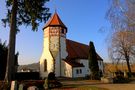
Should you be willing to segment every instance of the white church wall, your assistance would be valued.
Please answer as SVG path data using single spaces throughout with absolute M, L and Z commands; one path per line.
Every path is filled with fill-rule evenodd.
M 67 63 L 64 61 L 62 61 L 62 76 L 65 77 L 70 77 L 71 79 L 72 75 L 72 66 Z
M 62 70 L 61 74 L 62 76 L 67 77 L 71 77 L 72 75 L 72 69 L 71 71 L 72 67 L 64 61 L 62 60 L 67 59 L 65 58 L 69 55 L 68 54 L 66 50 L 66 38 L 64 37 L 60 37 L 60 43 L 61 47 L 60 45 L 61 49 L 60 52 L 61 50 L 61 72 Z
M 61 61 L 60 63 L 60 59 L 59 55 L 60 57 L 59 51 L 55 60 L 55 75 L 56 77 L 60 76 L 60 70 L 61 72 L 60 67 L 61 69 L 60 65 Z
M 43 78 L 47 77 L 48 73 L 53 71 L 53 59 L 49 50 L 49 37 L 45 37 L 44 35 L 43 49 L 42 55 L 40 59 L 40 76 Z M 44 60 L 47 60 L 47 72 L 44 71 Z M 49 28 L 46 28 L 47 31 Z M 45 30 L 44 33 L 45 35 Z
M 85 68 L 86 67 L 73 67 L 73 74 L 72 78 L 83 77 L 87 76 L 84 74 Z
M 84 66 L 83 73 L 86 77 L 86 75 L 90 75 L 89 63 L 87 59 L 79 59 L 75 61 L 79 62 L 77 63 L 82 63 Z M 103 73 L 103 61 L 99 60 L 98 61 L 98 65 L 100 70 L 102 70 Z
M 67 59 L 65 58 L 69 55 L 68 54 L 66 50 L 66 38 L 62 37 L 60 39 L 61 42 L 60 43 L 61 47 L 60 45 L 61 49 L 61 58 L 63 59 Z
M 79 62 L 83 64 L 85 69 L 84 69 L 83 73 L 84 71 L 85 76 L 90 75 L 89 63 L 87 59 L 80 59 Z
M 103 61 L 98 60 L 98 64 L 100 71 L 101 69 L 103 73 L 104 72 L 103 63 Z

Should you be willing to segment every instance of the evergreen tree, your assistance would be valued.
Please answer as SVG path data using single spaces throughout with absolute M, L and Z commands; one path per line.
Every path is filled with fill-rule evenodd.
M 36 31 L 39 29 L 37 28 L 40 22 L 45 21 L 49 18 L 50 14 L 51 13 L 47 13 L 49 12 L 49 8 L 46 8 L 46 6 L 44 4 L 48 1 L 50 0 L 6 0 L 6 4 L 8 12 L 7 13 L 7 17 L 4 19 L 1 20 L 5 23 L 5 27 L 7 22 L 8 23 L 10 27 L 9 44 L 8 49 L 7 64 L 6 75 L 5 77 L 6 81 L 12 81 L 10 80 L 14 78 L 15 69 L 14 64 L 15 46 L 16 36 L 16 32 L 17 32 L 19 26 L 23 24 L 27 26 L 30 25 L 32 26 L 32 30 L 35 31 Z
M 3 80 L 5 75 L 6 67 L 7 55 L 7 51 L 8 51 L 5 41 L 3 44 L 0 39 L 0 80 Z
M 93 42 L 90 41 L 89 46 L 89 57 L 88 55 L 89 64 L 90 74 L 91 72 L 90 76 L 91 74 L 91 79 L 99 79 L 99 68 L 97 58 L 97 56 Z
M 2 43 L 0 39 L 0 80 L 4 80 L 6 69 L 7 57 L 8 49 L 8 45 L 7 47 L 6 42 Z M 18 54 L 20 53 L 16 53 L 15 57 L 15 61 L 14 65 L 17 66 L 18 66 Z

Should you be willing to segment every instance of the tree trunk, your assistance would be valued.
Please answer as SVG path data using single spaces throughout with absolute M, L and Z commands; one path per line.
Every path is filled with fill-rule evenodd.
M 129 77 L 131 77 L 131 75 L 132 75 L 130 66 L 129 59 L 130 58 L 126 57 L 127 67 L 128 67 Z
M 9 42 L 8 51 L 7 62 L 6 73 L 5 77 L 6 81 L 10 81 L 14 78 L 15 70 L 14 71 L 15 67 L 14 65 L 15 55 L 15 48 L 16 34 L 16 24 L 17 10 L 17 0 L 13 0 L 12 10 L 11 14 L 10 23 L 10 29 Z

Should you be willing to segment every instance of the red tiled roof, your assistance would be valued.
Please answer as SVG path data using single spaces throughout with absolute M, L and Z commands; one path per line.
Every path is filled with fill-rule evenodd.
M 84 65 L 80 63 L 74 61 L 74 60 L 67 59 L 65 60 L 64 61 L 73 67 L 84 67 Z
M 53 16 L 51 18 L 43 28 L 43 29 L 49 26 L 60 26 L 66 28 L 66 27 L 59 17 L 57 13 L 55 12 Z
M 77 58 L 82 59 L 88 59 L 89 50 L 89 46 L 81 43 L 70 40 L 67 39 L 66 42 L 67 50 L 68 54 L 67 58 L 72 59 L 79 59 Z M 97 59 L 99 60 L 103 60 L 98 54 L 97 55 Z
M 77 59 L 88 59 L 89 50 L 89 46 L 81 43 L 66 39 L 66 43 L 68 55 L 66 59 L 67 60 L 63 60 L 72 66 L 73 67 L 84 67 L 84 65 L 79 63 L 74 60 Z M 97 53 L 97 59 L 103 61 L 103 60 Z

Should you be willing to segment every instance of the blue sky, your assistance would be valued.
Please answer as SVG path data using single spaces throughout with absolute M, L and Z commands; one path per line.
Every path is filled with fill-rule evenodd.
M 105 61 L 108 61 L 107 46 L 107 44 L 105 40 L 107 37 L 109 29 L 110 26 L 108 21 L 105 18 L 105 14 L 107 10 L 108 6 L 108 0 L 49 0 L 51 1 L 47 3 L 47 5 L 50 9 L 50 11 L 53 15 L 56 7 L 58 13 L 60 17 L 63 22 L 68 28 L 67 38 L 72 40 L 80 42 L 85 44 L 89 44 L 89 41 L 93 41 L 97 52 Z M 37 62 L 39 62 L 40 57 L 42 53 L 43 45 L 43 33 L 42 29 L 45 24 L 46 23 L 41 23 L 37 32 L 35 32 L 31 31 L 31 27 L 21 26 L 20 29 L 21 31 L 17 34 L 16 47 L 16 51 L 19 51 L 19 64 L 27 64 Z M 5 28 L 3 26 L 1 21 L 0 23 L 0 39 L 2 39 L 2 41 L 7 41 L 7 45 L 8 44 L 9 32 L 9 27 Z M 0 19 L 4 18 L 6 14 L 5 0 L 2 0 L 0 4 L 0 9 L 1 13 L 0 15 Z M 102 28 L 105 28 L 106 32 L 101 32 L 98 30 Z M 108 28 L 108 32 L 107 30 Z

